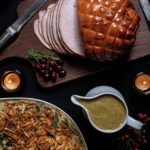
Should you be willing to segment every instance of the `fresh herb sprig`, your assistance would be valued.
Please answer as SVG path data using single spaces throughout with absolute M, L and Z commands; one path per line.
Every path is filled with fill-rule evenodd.
M 29 50 L 27 53 L 28 58 L 35 61 L 39 61 L 41 59 L 46 59 L 50 60 L 54 59 L 54 56 L 50 53 L 46 52 L 48 53 L 41 52 L 37 50 Z

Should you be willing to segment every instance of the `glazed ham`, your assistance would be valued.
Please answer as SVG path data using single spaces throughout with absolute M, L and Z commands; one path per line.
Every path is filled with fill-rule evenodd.
M 83 48 L 85 52 L 88 57 L 94 60 L 103 61 L 111 61 L 120 58 L 126 54 L 130 48 L 134 43 L 136 36 L 136 32 L 138 28 L 139 24 L 139 17 L 132 4 L 130 0 L 78 0 L 78 13 L 80 24 L 80 28 L 81 34 L 83 41 L 84 48 Z
M 78 56 L 85 58 L 87 57 L 93 60 L 102 61 L 112 61 L 122 57 L 128 52 L 130 47 L 134 44 L 135 39 L 137 30 L 139 25 L 139 17 L 132 4 L 130 0 L 59 0 L 54 3 L 49 5 L 46 10 L 40 11 L 38 17 L 34 23 L 34 33 L 45 47 L 49 49 L 65 55 Z

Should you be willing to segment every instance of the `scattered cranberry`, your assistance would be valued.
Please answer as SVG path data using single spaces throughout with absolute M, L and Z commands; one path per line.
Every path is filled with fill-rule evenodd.
M 129 138 L 129 135 L 127 134 L 123 137 L 128 138 Z
M 125 150 L 127 145 L 128 149 L 126 150 L 138 150 L 142 149 L 140 148 L 145 149 L 143 148 L 149 144 L 150 136 L 150 116 L 147 116 L 149 115 L 143 113 L 139 113 L 138 116 L 139 120 L 144 123 L 144 125 L 142 129 L 141 130 L 137 130 L 131 127 L 128 127 L 126 132 L 127 133 L 118 138 L 119 143 L 123 150 L 125 147 Z
M 145 140 L 143 142 L 144 144 L 148 144 L 146 143 L 149 141 Z
M 135 129 L 133 132 L 136 136 L 137 135 L 139 134 L 138 130 Z

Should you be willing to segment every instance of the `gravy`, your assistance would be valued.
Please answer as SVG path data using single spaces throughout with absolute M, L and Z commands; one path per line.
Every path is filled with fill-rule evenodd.
M 126 117 L 127 113 L 126 109 L 124 105 L 117 97 L 110 95 L 104 95 L 90 101 L 86 100 L 80 100 L 79 102 L 88 110 L 89 114 L 90 117 L 93 122 L 97 127 L 102 129 L 109 130 L 109 129 L 113 130 L 119 127 L 124 121 Z

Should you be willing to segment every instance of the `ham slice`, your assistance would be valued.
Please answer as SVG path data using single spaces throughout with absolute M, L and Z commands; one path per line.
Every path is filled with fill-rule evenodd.
M 73 53 L 67 46 L 64 42 L 61 35 L 59 25 L 59 24 L 60 10 L 64 0 L 60 0 L 59 2 L 60 2 L 58 6 L 58 9 L 56 19 L 57 32 L 59 40 L 59 41 L 64 49 L 64 53 L 69 55 L 73 55 Z
M 49 43 L 49 41 L 47 31 L 47 24 L 48 20 L 49 12 L 53 10 L 54 4 L 51 5 L 49 5 L 46 11 L 42 17 L 41 21 L 40 25 L 41 23 L 41 29 L 43 37 L 43 38 L 47 44 L 48 44 L 51 49 L 52 47 Z
M 63 41 L 72 52 L 76 54 L 81 56 L 85 56 L 84 53 L 82 45 L 81 35 L 80 34 L 78 18 L 77 9 L 77 0 L 64 0 L 61 6 L 59 16 L 59 28 L 61 36 Z
M 52 48 L 50 48 L 54 50 L 55 48 L 54 47 L 53 38 L 52 40 L 51 26 L 52 19 L 51 15 L 53 11 L 54 7 L 55 7 L 56 7 L 56 3 L 55 6 L 53 6 L 53 10 L 52 8 L 50 12 L 49 12 L 47 24 L 47 28 L 46 28 L 48 36 L 49 41 L 49 45 L 50 44 Z
M 38 20 L 35 20 L 34 23 L 34 32 L 37 37 L 42 44 L 47 48 L 50 49 L 49 45 L 47 45 L 43 39 L 43 38 L 40 33 L 39 30 L 38 26 L 39 24 Z
M 56 20 L 56 16 L 58 9 L 59 4 L 57 2 L 57 4 L 54 10 L 53 11 L 52 16 L 52 20 L 51 24 L 52 34 L 56 49 L 55 49 L 58 53 L 62 53 L 63 55 L 63 48 L 60 43 L 59 40 L 57 32 Z
M 44 46 L 49 49 L 52 48 L 45 42 L 45 38 L 44 40 L 41 27 L 41 17 L 44 15 L 45 11 L 40 11 L 39 16 L 39 17 L 36 21 L 35 19 L 34 26 L 34 32 L 35 34 L 39 39 Z

